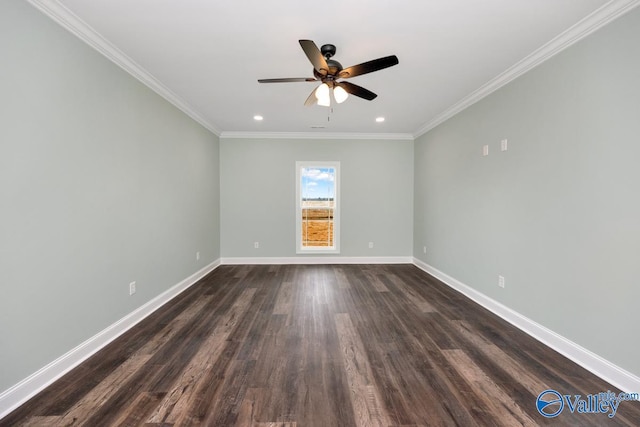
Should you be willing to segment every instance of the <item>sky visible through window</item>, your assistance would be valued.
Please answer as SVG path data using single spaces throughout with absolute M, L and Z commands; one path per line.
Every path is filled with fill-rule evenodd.
M 302 196 L 303 200 L 323 199 L 334 199 L 335 195 L 335 168 L 302 168 Z

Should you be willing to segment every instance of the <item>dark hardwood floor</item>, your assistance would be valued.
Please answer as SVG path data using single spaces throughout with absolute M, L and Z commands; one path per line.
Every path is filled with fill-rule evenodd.
M 461 426 L 574 425 L 579 426 L 640 425 L 640 402 L 621 402 L 613 419 L 604 414 L 572 413 L 566 407 L 557 418 L 548 419 L 537 413 L 536 398 L 544 390 L 553 389 L 565 394 L 584 396 L 616 389 L 411 265 L 341 265 L 279 266 L 222 266 L 2 420 L 0 426 L 32 425 L 135 426 L 205 425 L 210 426 L 378 426 L 457 425 Z

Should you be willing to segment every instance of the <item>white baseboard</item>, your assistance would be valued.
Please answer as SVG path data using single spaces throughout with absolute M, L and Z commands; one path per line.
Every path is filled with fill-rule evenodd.
M 0 394 L 0 420 L 35 395 L 94 354 L 155 311 L 163 305 L 197 282 L 220 265 L 220 260 L 218 259 L 167 290 L 84 342 L 23 380 Z
M 526 333 L 621 390 L 628 393 L 637 393 L 640 389 L 640 378 L 566 338 L 528 318 L 431 266 L 414 257 L 413 264 L 450 287 L 456 290 Z M 586 390 L 595 392 L 600 390 Z
M 226 265 L 245 265 L 268 264 L 274 265 L 293 264 L 413 264 L 413 257 L 355 257 L 323 256 L 301 256 L 299 257 L 227 257 L 221 258 L 221 264 Z

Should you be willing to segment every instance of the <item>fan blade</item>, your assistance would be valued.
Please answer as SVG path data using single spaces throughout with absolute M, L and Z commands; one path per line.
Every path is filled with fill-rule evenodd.
M 317 87 L 313 89 L 313 90 L 306 100 L 304 104 L 306 106 L 311 106 L 316 104 L 317 103 L 317 99 L 315 95 L 315 93 L 317 89 Z
M 338 76 L 340 78 L 349 78 L 368 73 L 376 71 L 396 65 L 399 63 L 398 59 L 395 55 L 391 55 L 386 57 L 380 58 L 346 68 L 341 71 Z
M 360 86 L 353 84 L 349 82 L 335 82 L 336 85 L 341 87 L 348 93 L 353 95 L 370 101 L 376 98 L 378 95 Z
M 325 76 L 327 75 L 329 68 L 325 59 L 321 52 L 313 41 L 309 40 L 298 40 L 304 52 L 312 64 L 314 68 L 320 75 Z
M 276 83 L 297 82 L 313 82 L 317 81 L 317 79 L 308 77 L 310 78 L 283 78 L 263 79 L 259 79 L 258 82 L 261 83 Z

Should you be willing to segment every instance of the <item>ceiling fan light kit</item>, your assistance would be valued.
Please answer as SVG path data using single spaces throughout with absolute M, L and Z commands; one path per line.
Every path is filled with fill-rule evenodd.
M 341 63 L 331 58 L 335 55 L 336 47 L 331 44 L 322 45 L 320 50 L 312 40 L 298 40 L 305 54 L 313 66 L 313 78 L 288 78 L 258 79 L 259 83 L 313 82 L 321 81 L 321 85 L 312 92 L 304 103 L 307 106 L 312 105 L 331 106 L 331 93 L 336 103 L 344 103 L 350 94 L 370 101 L 376 98 L 376 94 L 362 87 L 349 82 L 336 80 L 345 79 L 387 68 L 399 64 L 398 58 L 394 55 L 380 58 L 343 69 Z
M 330 106 L 330 91 L 328 86 L 326 83 L 322 83 L 315 91 L 315 96 L 317 100 L 317 104 L 323 106 Z

